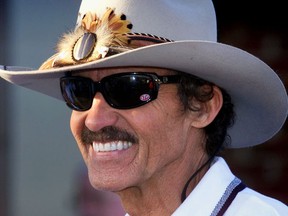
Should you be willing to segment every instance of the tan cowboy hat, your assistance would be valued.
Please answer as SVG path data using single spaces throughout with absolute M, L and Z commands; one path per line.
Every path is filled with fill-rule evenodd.
M 68 71 L 77 71 L 90 68 L 101 68 L 125 66 L 143 66 L 167 68 L 192 74 L 214 83 L 227 91 L 231 96 L 235 106 L 236 120 L 234 125 L 228 132 L 231 138 L 231 149 L 256 145 L 264 142 L 269 139 L 280 130 L 286 120 L 288 107 L 287 94 L 282 82 L 274 71 L 266 64 L 254 56 L 240 49 L 217 42 L 216 18 L 212 0 L 105 0 L 82 0 L 75 30 L 65 35 L 58 45 L 58 52 L 50 58 L 37 70 L 16 67 L 0 66 L 0 76 L 10 82 L 45 94 L 63 101 L 59 85 L 59 79 Z M 152 42 L 149 46 L 140 46 L 143 40 Z

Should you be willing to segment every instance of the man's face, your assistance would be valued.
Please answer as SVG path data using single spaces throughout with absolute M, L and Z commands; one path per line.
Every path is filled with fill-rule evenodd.
M 188 134 L 192 134 L 190 130 L 191 114 L 184 112 L 177 94 L 177 84 L 160 85 L 160 87 L 157 99 L 140 107 L 132 109 L 115 109 L 108 105 L 100 93 L 96 93 L 91 109 L 83 112 L 73 111 L 70 122 L 72 131 L 88 169 L 90 181 L 95 188 L 117 191 L 133 186 L 137 186 L 153 184 L 156 179 L 169 178 L 175 171 L 185 164 L 183 162 L 187 146 Z M 147 68 L 119 68 L 117 69 L 104 69 L 86 72 L 77 75 L 91 78 L 95 81 L 101 80 L 105 76 L 117 73 L 130 72 L 153 72 L 159 75 L 171 75 L 171 71 L 163 69 Z M 106 146 L 113 146 L 122 150 L 97 151 Z

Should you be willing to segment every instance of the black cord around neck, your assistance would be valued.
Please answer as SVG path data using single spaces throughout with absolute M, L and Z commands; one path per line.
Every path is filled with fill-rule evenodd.
M 206 166 L 213 160 L 216 154 L 212 154 L 214 155 L 211 155 L 207 161 L 199 168 L 196 170 L 188 180 L 185 185 L 182 191 L 181 198 L 181 202 L 183 203 L 187 197 L 186 195 L 187 189 L 190 183 L 195 176 Z

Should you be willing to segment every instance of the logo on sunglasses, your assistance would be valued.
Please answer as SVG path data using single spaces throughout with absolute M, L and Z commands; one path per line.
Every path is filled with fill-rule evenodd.
M 144 94 L 140 96 L 140 100 L 146 102 L 144 101 L 149 101 L 151 97 L 150 96 L 149 94 Z

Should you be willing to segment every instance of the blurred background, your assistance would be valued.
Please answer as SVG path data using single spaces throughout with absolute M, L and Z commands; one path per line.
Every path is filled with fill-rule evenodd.
M 53 215 L 70 216 L 77 216 L 90 215 L 80 211 L 84 199 L 84 205 L 87 210 L 90 200 L 98 200 L 96 192 L 91 192 L 86 183 L 87 173 L 78 149 L 69 129 L 70 110 L 66 108 L 65 104 L 56 100 L 17 86 L 12 86 L 0 79 L 0 216 L 49 216 Z M 62 33 L 73 29 L 80 4 L 80 0 L 0 0 L 0 64 L 24 66 L 36 68 L 46 59 L 54 53 L 55 45 Z M 218 33 L 219 41 L 244 49 L 257 56 L 269 64 L 277 72 L 288 87 L 288 15 L 285 10 L 284 2 L 280 0 L 267 1 L 236 0 L 232 1 L 214 0 L 218 21 Z M 288 162 L 287 158 L 288 148 L 288 126 L 287 121 L 283 129 L 270 141 L 265 144 L 253 148 L 238 150 L 230 150 L 223 155 L 229 162 L 234 173 L 244 180 L 247 185 L 263 193 L 274 197 L 288 204 Z M 116 199 L 112 194 L 106 195 L 110 201 Z M 87 196 L 81 196 L 83 188 L 87 191 Z
M 227 1 L 221 0 L 214 0 L 218 22 L 218 29 L 219 41 L 241 48 L 253 54 L 261 59 L 273 68 L 283 81 L 287 91 L 288 84 L 288 14 L 281 0 L 270 1 L 246 0 Z M 277 198 L 288 205 L 288 188 L 287 184 L 288 180 L 288 121 L 286 120 L 284 127 L 275 137 L 266 143 L 253 148 L 241 149 L 227 151 L 224 155 L 236 175 L 240 176 L 245 183 L 251 187 L 267 195 Z

